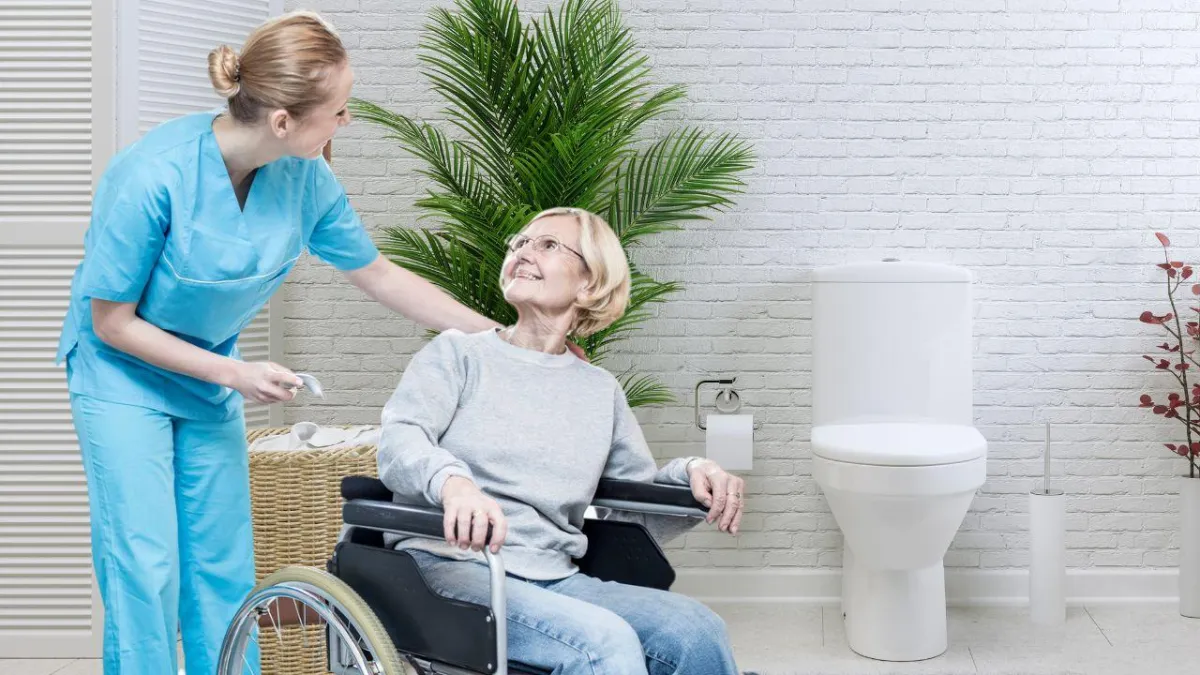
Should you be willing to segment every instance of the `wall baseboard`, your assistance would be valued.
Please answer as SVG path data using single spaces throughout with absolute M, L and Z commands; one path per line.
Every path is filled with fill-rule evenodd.
M 837 603 L 840 599 L 840 569 L 699 569 L 686 568 L 677 570 L 677 581 L 671 589 L 707 602 L 770 602 Z M 1141 569 L 1093 568 L 1067 571 L 1067 600 L 1069 605 L 1134 604 L 1174 603 L 1178 601 L 1178 571 L 1173 569 Z M 985 569 L 947 569 L 946 576 L 947 604 L 951 606 L 1024 606 L 1028 599 L 1028 572 L 1019 569 L 983 570 Z

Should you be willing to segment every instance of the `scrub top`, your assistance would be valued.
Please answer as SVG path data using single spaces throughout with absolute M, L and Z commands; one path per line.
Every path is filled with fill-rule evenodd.
M 137 316 L 194 345 L 219 355 L 241 358 L 235 345 L 240 333 L 282 283 L 305 249 L 343 272 L 370 264 L 379 253 L 325 160 L 285 157 L 259 168 L 241 210 L 211 126 L 220 110 L 183 116 L 160 125 L 114 157 L 97 186 L 83 260 L 73 275 L 70 301 L 55 362 L 67 361 L 69 392 L 108 401 L 148 407 L 180 418 L 219 421 L 241 414 L 243 399 L 235 390 L 150 365 L 101 341 L 93 331 L 90 299 L 137 303 Z

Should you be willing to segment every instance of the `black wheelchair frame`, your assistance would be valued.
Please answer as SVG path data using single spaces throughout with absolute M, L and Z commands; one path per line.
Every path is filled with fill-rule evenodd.
M 397 651 L 425 673 L 453 675 L 549 675 L 543 671 L 508 660 L 503 551 L 494 555 L 484 549 L 491 580 L 489 605 L 458 601 L 440 596 L 427 585 L 414 559 L 405 551 L 385 547 L 383 533 L 444 540 L 442 509 L 394 502 L 392 493 L 380 480 L 353 475 L 342 482 L 344 533 L 327 565 L 328 571 L 351 587 L 370 607 L 385 628 Z M 657 542 L 641 524 L 616 520 L 586 519 L 582 530 L 589 540 L 586 555 L 575 561 L 581 572 L 603 580 L 668 590 L 675 581 L 675 573 Z M 600 509 L 704 519 L 708 510 L 695 500 L 689 488 L 631 481 L 606 479 L 601 481 L 591 505 Z M 356 671 L 335 670 L 334 664 L 347 662 L 337 657 L 338 640 L 329 639 L 329 664 L 334 675 L 355 675 Z

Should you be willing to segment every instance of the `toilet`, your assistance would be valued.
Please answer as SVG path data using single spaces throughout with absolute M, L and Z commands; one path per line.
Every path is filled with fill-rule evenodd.
M 835 266 L 814 270 L 812 291 L 813 367 L 812 475 L 825 496 L 843 536 L 842 607 L 848 645 L 859 655 L 886 661 L 916 661 L 938 656 L 947 649 L 945 581 L 942 559 L 986 476 L 986 440 L 972 424 L 972 383 L 971 276 L 967 270 L 949 265 L 888 260 Z

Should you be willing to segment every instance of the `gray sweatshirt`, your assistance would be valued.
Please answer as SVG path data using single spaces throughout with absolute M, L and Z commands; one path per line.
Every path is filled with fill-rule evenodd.
M 584 362 L 569 353 L 554 355 L 510 345 L 494 329 L 471 335 L 449 329 L 416 353 L 383 411 L 378 457 L 379 476 L 401 501 L 441 505 L 440 494 L 446 479 L 456 475 L 469 478 L 502 507 L 510 527 L 502 552 L 508 572 L 529 579 L 558 579 L 576 572 L 572 559 L 585 554 L 587 541 L 580 528 L 601 477 L 689 485 L 686 468 L 692 457 L 678 458 L 658 469 L 618 381 L 609 372 Z M 683 532 L 699 521 L 679 517 L 613 513 L 612 518 L 644 523 L 660 541 Z M 398 548 L 418 548 L 449 558 L 483 560 L 483 554 L 450 546 L 443 541 L 389 535 L 387 543 Z

